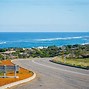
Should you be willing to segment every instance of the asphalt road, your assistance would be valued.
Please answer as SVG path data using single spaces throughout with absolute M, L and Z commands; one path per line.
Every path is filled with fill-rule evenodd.
M 29 70 L 34 70 L 35 73 L 36 71 L 37 77 L 35 79 L 30 82 L 23 84 L 15 86 L 9 89 L 89 89 L 89 70 L 80 69 L 66 66 L 61 65 L 53 63 L 49 61 L 52 58 L 42 58 L 40 59 L 35 59 L 31 60 L 27 59 L 21 59 L 14 61 L 15 64 L 19 64 L 20 66 L 25 68 Z

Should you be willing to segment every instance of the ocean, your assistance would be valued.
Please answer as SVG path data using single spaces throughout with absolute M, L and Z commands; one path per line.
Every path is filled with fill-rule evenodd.
M 0 32 L 0 48 L 6 48 L 13 47 L 17 47 L 24 48 L 22 47 L 26 48 L 39 47 L 46 47 L 55 45 L 58 46 L 68 45 L 81 44 L 89 44 L 89 32 Z

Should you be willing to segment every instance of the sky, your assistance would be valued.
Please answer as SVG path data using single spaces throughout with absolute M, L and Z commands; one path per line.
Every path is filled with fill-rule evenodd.
M 89 32 L 89 0 L 0 0 L 0 32 Z

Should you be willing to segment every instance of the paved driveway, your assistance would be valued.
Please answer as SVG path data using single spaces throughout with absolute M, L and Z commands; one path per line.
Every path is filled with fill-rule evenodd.
M 80 69 L 66 66 L 61 65 L 53 63 L 49 61 L 52 58 L 39 58 L 41 59 L 36 58 L 32 60 L 26 59 L 21 59 L 14 61 L 14 63 L 18 64 L 23 67 L 28 69 L 29 70 L 35 70 L 33 71 L 37 73 L 37 77 L 35 79 L 30 82 L 24 84 L 18 85 L 14 87 L 10 88 L 11 89 L 89 89 L 89 70 Z

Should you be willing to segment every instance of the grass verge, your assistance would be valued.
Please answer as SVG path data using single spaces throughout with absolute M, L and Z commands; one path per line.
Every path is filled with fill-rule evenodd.
M 54 57 L 53 60 L 50 60 L 55 63 L 64 65 L 74 67 L 85 69 L 87 69 L 88 71 L 89 67 L 89 58 L 85 59 L 64 59 L 64 60 L 60 57 Z

